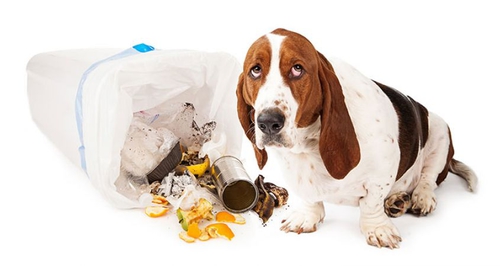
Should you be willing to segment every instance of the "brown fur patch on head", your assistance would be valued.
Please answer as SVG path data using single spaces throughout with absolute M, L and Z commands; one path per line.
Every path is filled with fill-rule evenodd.
M 297 111 L 295 122 L 298 128 L 307 127 L 316 121 L 319 116 L 322 107 L 321 90 L 320 82 L 318 76 L 319 63 L 317 59 L 317 52 L 312 44 L 303 35 L 283 29 L 277 29 L 271 33 L 281 35 L 286 37 L 281 45 L 280 52 L 280 71 L 286 85 L 290 87 L 292 95 L 299 104 L 299 108 Z M 291 76 L 291 69 L 298 64 L 302 69 L 302 74 L 299 78 Z
M 271 49 L 270 44 L 266 37 L 264 36 L 255 41 L 248 50 L 243 67 L 243 72 L 240 74 L 236 92 L 237 96 L 237 108 L 239 120 L 248 139 L 252 142 L 256 158 L 260 169 L 264 167 L 267 161 L 267 153 L 265 149 L 259 149 L 255 143 L 254 104 L 260 87 L 265 83 L 266 77 L 269 71 L 271 56 Z M 256 79 L 250 75 L 250 71 L 257 66 L 261 68 L 261 76 Z
M 297 127 L 307 127 L 321 117 L 321 129 L 319 147 L 322 159 L 328 171 L 334 178 L 342 179 L 360 162 L 360 148 L 353 125 L 346 106 L 341 86 L 331 64 L 321 53 L 317 51 L 309 40 L 300 34 L 283 29 L 277 29 L 271 33 L 285 36 L 280 52 L 280 70 L 285 82 L 289 86 L 294 97 L 299 105 L 295 121 Z M 300 77 L 294 77 L 290 75 L 291 68 L 299 64 L 302 68 L 302 73 Z

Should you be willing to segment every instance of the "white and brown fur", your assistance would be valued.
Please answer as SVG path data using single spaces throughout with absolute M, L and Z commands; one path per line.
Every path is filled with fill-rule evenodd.
M 237 89 L 239 118 L 248 138 L 252 141 L 259 166 L 262 170 L 267 160 L 267 149 L 274 148 L 280 155 L 288 187 L 303 200 L 303 204 L 283 220 L 281 230 L 288 232 L 314 232 L 325 215 L 323 202 L 360 206 L 360 226 L 368 244 L 380 247 L 397 248 L 401 239 L 400 234 L 389 218 L 399 216 L 408 211 L 424 216 L 436 209 L 436 197 L 434 191 L 450 171 L 466 179 L 472 191 L 475 187 L 478 179 L 469 167 L 453 158 L 454 152 L 449 128 L 445 121 L 412 99 L 389 87 L 371 80 L 346 63 L 336 59 L 328 61 L 307 39 L 299 34 L 281 28 L 259 38 L 248 50 Z

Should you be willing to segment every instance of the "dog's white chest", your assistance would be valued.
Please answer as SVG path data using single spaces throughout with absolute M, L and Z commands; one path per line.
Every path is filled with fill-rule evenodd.
M 302 199 L 312 202 L 326 201 L 331 203 L 356 206 L 359 204 L 359 199 L 364 196 L 366 192 L 361 181 L 350 182 L 356 179 L 347 178 L 342 180 L 338 180 L 330 176 L 322 162 L 319 152 L 315 151 L 310 151 L 306 153 L 296 153 L 283 149 L 277 149 L 282 161 L 284 178 L 289 188 Z

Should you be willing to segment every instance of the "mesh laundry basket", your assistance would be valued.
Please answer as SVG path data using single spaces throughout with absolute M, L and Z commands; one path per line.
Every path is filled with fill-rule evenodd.
M 240 156 L 242 132 L 236 113 L 236 97 L 235 92 L 238 76 L 241 72 L 241 64 L 230 54 L 179 50 L 156 50 L 149 46 L 139 45 L 126 50 L 114 49 L 85 49 L 48 52 L 35 55 L 27 64 L 28 84 L 28 95 L 32 117 L 38 126 L 59 149 L 73 162 L 84 169 L 92 183 L 114 206 L 121 208 L 139 207 L 138 202 L 129 199 L 118 193 L 114 184 L 120 172 L 120 153 L 134 113 L 153 108 L 157 106 L 186 102 L 192 103 L 196 108 L 196 113 L 217 122 L 217 130 L 225 133 L 228 143 L 226 152 L 236 156 Z

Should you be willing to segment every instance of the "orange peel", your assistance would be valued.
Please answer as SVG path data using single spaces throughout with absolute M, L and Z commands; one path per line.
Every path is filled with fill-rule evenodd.
M 197 222 L 188 225 L 187 235 L 193 238 L 198 239 L 202 234 L 202 229 L 201 231 L 199 227 Z
M 210 239 L 215 238 L 222 237 L 230 240 L 234 237 L 234 233 L 228 225 L 224 223 L 214 223 L 207 226 L 202 230 L 199 227 L 197 223 L 193 223 L 189 225 L 188 230 L 183 232 L 179 233 L 179 238 L 188 243 L 194 243 L 197 239 L 201 241 L 206 241 Z
M 168 212 L 169 209 L 163 206 L 147 206 L 145 209 L 145 213 L 150 217 L 156 218 L 164 215 Z
M 233 232 L 227 224 L 223 223 L 214 223 L 209 225 L 208 225 L 205 229 L 210 236 L 212 238 L 223 237 L 229 240 L 230 240 L 234 237 L 234 233 Z
M 246 222 L 244 218 L 241 215 L 237 214 L 233 214 L 226 211 L 221 211 L 216 214 L 216 221 L 219 222 L 225 222 L 239 224 L 245 224 Z
M 201 241 L 206 241 L 210 239 L 211 239 L 211 238 L 207 231 L 206 230 L 202 230 L 202 231 L 201 235 L 197 238 Z

